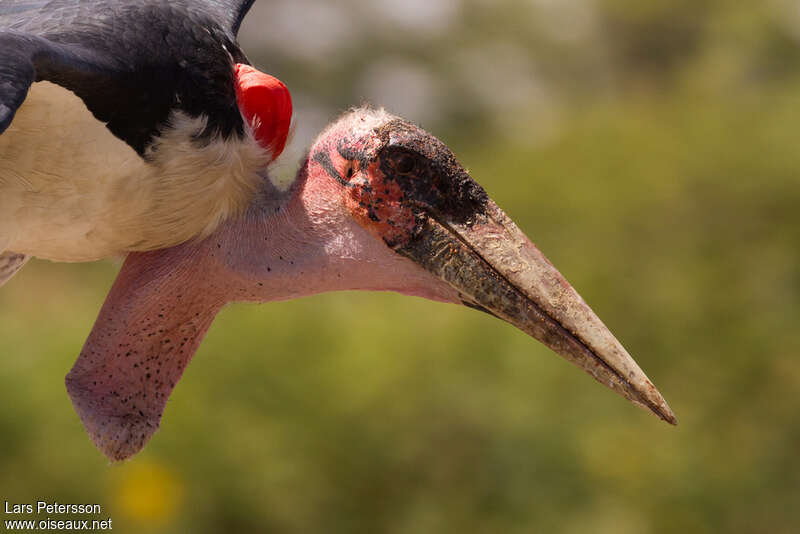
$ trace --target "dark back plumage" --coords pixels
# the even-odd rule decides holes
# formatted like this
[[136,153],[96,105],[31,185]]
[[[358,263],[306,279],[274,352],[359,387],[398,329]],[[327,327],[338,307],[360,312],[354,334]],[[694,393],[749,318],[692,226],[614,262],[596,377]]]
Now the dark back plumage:
[[236,42],[236,33],[253,0],[51,0],[12,0],[0,2],[0,134],[10,125],[16,110],[23,102],[31,82],[46,80],[60,85],[78,94],[96,118],[104,122],[113,133],[134,148],[142,156],[175,109],[194,117],[204,114],[210,119],[201,137],[241,135],[244,127],[236,102],[232,69],[233,63],[246,63],[247,59]]

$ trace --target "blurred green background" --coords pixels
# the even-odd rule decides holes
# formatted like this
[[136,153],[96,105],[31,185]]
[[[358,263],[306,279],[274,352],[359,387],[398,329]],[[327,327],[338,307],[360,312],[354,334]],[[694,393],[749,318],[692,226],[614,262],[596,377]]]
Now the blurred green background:
[[297,126],[294,141],[275,171],[290,176],[316,131],[347,107],[367,100],[407,116],[441,137],[587,300],[659,387],[681,422],[676,429],[632,406],[512,327],[473,311],[390,294],[341,293],[282,303],[231,306],[221,313],[169,403],[160,430],[138,457],[113,466],[92,446],[69,402],[62,381],[81,347],[120,264],[111,262],[77,265],[32,262],[0,292],[0,500],[28,503],[40,499],[101,504],[118,532],[545,533],[791,533],[800,531],[800,335],[800,134],[800,5],[794,0],[753,2],[673,0],[449,0],[375,1],[259,0],[243,26],[241,41],[255,64],[285,80],[295,95]]

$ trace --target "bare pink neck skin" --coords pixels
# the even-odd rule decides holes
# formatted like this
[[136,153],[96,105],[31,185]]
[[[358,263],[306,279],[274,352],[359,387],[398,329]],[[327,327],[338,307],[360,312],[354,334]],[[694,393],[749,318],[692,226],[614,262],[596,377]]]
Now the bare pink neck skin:
[[290,192],[281,196],[265,180],[264,191],[244,217],[228,222],[207,239],[157,251],[129,254],[77,361],[65,381],[74,406],[96,445],[112,460],[120,460],[135,454],[156,431],[168,398],[216,315],[230,301],[273,301],[344,289],[391,290],[441,301],[459,302],[457,292],[406,258],[400,256],[345,215],[327,181],[301,175]]
[[300,175],[287,193],[280,194],[265,180],[264,190],[246,215],[228,223],[203,243],[187,246],[198,261],[209,261],[202,284],[211,284],[223,301],[254,301],[263,302],[289,299],[337,290],[385,290],[447,302],[460,302],[457,292],[428,273],[411,261],[397,254],[353,220],[335,200],[338,193],[326,177]]

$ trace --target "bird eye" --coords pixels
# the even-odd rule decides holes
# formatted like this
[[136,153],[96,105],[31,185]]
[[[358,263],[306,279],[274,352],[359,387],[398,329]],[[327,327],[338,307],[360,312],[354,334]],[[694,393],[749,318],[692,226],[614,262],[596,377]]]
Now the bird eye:
[[350,163],[347,168],[345,175],[347,180],[349,180],[353,177],[354,173],[353,163]]
[[396,170],[401,174],[411,174],[415,170],[416,164],[416,160],[413,156],[406,154],[399,156],[396,162]]

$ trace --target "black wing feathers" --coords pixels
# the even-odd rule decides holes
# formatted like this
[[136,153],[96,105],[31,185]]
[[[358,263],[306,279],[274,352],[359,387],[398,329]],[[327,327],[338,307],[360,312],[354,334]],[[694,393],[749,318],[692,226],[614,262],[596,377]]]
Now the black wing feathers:
[[253,4],[256,0],[223,0],[200,2],[202,4],[215,4],[216,10],[220,15],[220,21],[224,17],[227,22],[225,27],[232,32],[233,37],[237,35],[242,21]]
[[12,34],[2,33],[0,37],[0,50],[4,50],[2,59],[0,61],[0,135],[9,126],[16,110],[22,103],[27,93],[28,88],[35,78],[35,69],[30,58],[35,45],[20,37]]
[[64,86],[81,97],[91,112],[115,134],[144,156],[150,143],[167,121],[172,110],[180,110],[192,116],[209,116],[208,127],[199,137],[241,135],[243,125],[236,104],[232,75],[232,62],[248,62],[235,41],[236,31],[253,0],[207,0],[203,1],[175,0],[104,0],[89,2],[79,0],[25,1],[5,0],[0,3],[0,134],[8,127],[16,110],[24,100],[31,82],[45,80]]
[[0,0],[0,28],[11,28],[16,25],[14,29],[34,32],[38,29],[52,28],[81,21],[90,23],[101,12],[111,13],[115,10],[125,6],[136,8],[147,5],[170,4],[177,9],[188,10],[205,14],[220,27],[227,31],[232,38],[236,36],[243,19],[253,4],[255,0],[174,0],[170,1],[132,0]]

